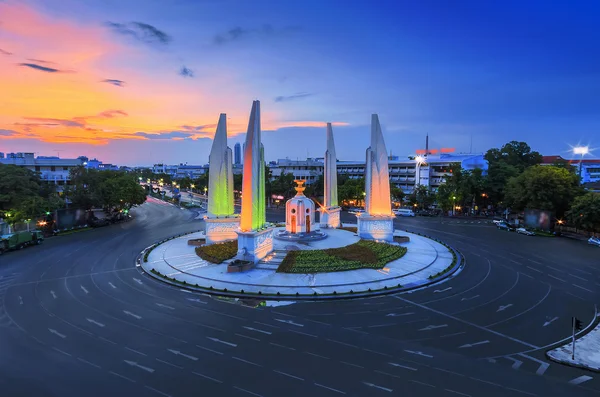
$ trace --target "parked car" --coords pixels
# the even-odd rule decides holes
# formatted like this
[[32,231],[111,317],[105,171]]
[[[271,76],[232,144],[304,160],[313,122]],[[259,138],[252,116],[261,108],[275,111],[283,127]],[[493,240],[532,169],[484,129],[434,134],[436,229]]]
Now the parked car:
[[600,247],[600,238],[592,236],[588,241],[588,244],[594,245]]
[[501,230],[511,231],[515,231],[516,229],[517,228],[513,225],[509,224],[505,222],[502,222],[497,224],[497,228]]
[[109,225],[110,223],[111,222],[107,219],[105,218],[101,218],[95,217],[91,219],[89,223],[90,225],[91,226],[95,228]]
[[393,211],[393,213],[397,216],[415,217],[415,214],[412,209],[398,209]]
[[493,219],[492,222],[496,225],[500,224],[501,223],[505,223],[507,222],[503,219]]
[[522,228],[517,228],[516,231],[518,234],[522,234],[530,236],[534,236],[535,234],[535,232],[525,229],[527,228],[520,227]]
[[365,212],[365,210],[364,209],[356,208],[352,208],[349,210],[349,214],[353,214],[355,215],[360,214]]

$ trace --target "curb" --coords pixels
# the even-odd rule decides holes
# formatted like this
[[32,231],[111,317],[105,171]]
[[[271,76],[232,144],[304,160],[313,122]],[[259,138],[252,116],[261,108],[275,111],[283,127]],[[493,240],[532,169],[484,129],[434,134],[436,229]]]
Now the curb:
[[142,266],[142,260],[146,259],[151,251],[164,242],[190,234],[200,232],[198,230],[169,237],[151,245],[142,251],[136,258],[136,265],[142,273],[162,282],[183,289],[194,292],[218,296],[238,298],[259,298],[263,300],[296,300],[310,301],[323,300],[336,300],[360,298],[385,295],[405,292],[433,285],[453,276],[459,269],[463,269],[466,265],[465,257],[457,250],[438,239],[419,233],[413,233],[440,243],[452,252],[454,259],[451,265],[438,274],[438,276],[421,282],[413,283],[403,286],[399,284],[395,287],[373,290],[371,289],[355,292],[318,294],[316,291],[312,294],[279,294],[264,293],[244,292],[243,289],[239,291],[233,291],[225,289],[221,290],[212,288],[201,287],[196,284],[189,284],[175,280],[159,273],[153,270],[149,271]]

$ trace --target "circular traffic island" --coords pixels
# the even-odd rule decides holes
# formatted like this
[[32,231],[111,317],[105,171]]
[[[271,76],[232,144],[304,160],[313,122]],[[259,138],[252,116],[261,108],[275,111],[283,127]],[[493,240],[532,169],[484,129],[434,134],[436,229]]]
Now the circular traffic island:
[[[280,300],[307,300],[362,297],[372,295],[401,292],[430,285],[450,276],[463,265],[462,256],[439,241],[424,236],[406,232],[394,231],[394,243],[361,240],[356,234],[354,224],[338,229],[327,229],[327,239],[300,243],[274,239],[274,250],[257,264],[236,258],[237,241],[209,245],[197,246],[197,242],[205,237],[202,231],[166,240],[149,248],[142,253],[140,261],[141,269],[157,279],[195,291],[217,295]],[[282,229],[276,228],[274,234]]]

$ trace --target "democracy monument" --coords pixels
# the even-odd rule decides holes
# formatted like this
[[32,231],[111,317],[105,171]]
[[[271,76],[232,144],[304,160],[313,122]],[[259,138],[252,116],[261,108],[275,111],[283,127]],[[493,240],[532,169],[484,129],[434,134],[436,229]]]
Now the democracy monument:
[[160,242],[144,250],[139,261],[143,270],[163,281],[218,295],[259,296],[268,299],[300,299],[339,296],[362,296],[374,293],[396,292],[428,285],[452,274],[462,266],[462,259],[457,251],[424,236],[395,230],[390,191],[387,151],[378,115],[371,115],[370,144],[366,151],[365,196],[365,212],[356,215],[356,223],[342,223],[342,209],[338,204],[337,161],[332,125],[326,123],[326,147],[324,159],[324,191],[323,204],[305,195],[304,180],[296,180],[296,195],[285,203],[285,225],[268,223],[266,219],[265,172],[265,155],[261,137],[261,123],[260,102],[256,99],[252,104],[244,148],[241,211],[237,214],[234,207],[232,163],[232,150],[227,145],[226,113],[220,115],[209,157],[209,183],[207,212],[203,219],[205,228],[201,231]]

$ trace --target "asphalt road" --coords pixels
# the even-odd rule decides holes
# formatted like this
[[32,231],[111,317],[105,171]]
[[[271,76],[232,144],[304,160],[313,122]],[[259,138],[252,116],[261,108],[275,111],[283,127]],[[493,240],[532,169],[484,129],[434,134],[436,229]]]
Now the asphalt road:
[[[532,237],[499,231],[489,224],[433,218],[401,218],[395,227],[439,237],[465,254],[467,265],[459,275],[438,285],[410,293],[358,300],[296,303],[271,307],[256,306],[258,302],[219,299],[187,292],[147,277],[136,268],[133,260],[143,248],[164,237],[204,228],[192,213],[153,199],[133,211],[134,221],[46,240],[45,244],[0,256],[0,396],[188,396],[207,395],[230,396],[381,396],[406,394],[412,396],[600,396],[600,375],[546,361],[543,353],[548,346],[569,336],[571,316],[576,315],[587,324],[593,321],[600,283],[599,249],[568,239]],[[269,221],[283,220],[282,210],[268,210]],[[349,221],[353,218],[344,212],[343,219]]]

